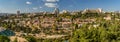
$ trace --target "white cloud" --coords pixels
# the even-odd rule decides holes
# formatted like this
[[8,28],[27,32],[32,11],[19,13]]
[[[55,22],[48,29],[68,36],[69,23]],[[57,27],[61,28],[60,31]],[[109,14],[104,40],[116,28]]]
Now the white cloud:
[[39,8],[34,7],[33,10],[37,10]]
[[38,8],[43,8],[41,6]]
[[27,2],[25,3],[29,5],[33,3],[28,1],[27,1]]
[[58,7],[57,1],[58,2],[60,1],[58,0],[42,0],[46,3],[44,5],[48,7]]
[[45,3],[45,6],[50,7],[57,7],[57,3]]
[[59,0],[43,0],[46,2],[59,2]]

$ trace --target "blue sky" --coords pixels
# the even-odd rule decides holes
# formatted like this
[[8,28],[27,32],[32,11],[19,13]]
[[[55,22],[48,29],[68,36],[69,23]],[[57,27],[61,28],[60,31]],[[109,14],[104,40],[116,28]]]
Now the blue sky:
[[54,11],[54,7],[57,7],[61,10],[67,10],[71,11],[78,10],[82,10],[87,8],[92,9],[101,8],[106,11],[116,11],[120,10],[120,0],[0,0],[0,12],[5,13],[16,13],[17,10],[20,10],[22,12],[37,12],[44,11],[48,11],[52,12],[53,9]]

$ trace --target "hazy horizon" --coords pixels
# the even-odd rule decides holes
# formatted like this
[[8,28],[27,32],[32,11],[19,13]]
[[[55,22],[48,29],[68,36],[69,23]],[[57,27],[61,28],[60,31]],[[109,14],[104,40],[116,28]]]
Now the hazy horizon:
[[101,8],[105,11],[119,11],[120,10],[119,6],[120,7],[119,5],[120,3],[119,4],[120,0],[0,0],[0,13],[16,13],[17,10],[19,10],[23,13],[26,12],[24,13],[29,12],[34,12],[47,11],[52,12],[56,6],[57,7],[61,10],[59,11],[63,10],[67,10],[71,11],[78,10],[83,10],[87,8],[92,9]]

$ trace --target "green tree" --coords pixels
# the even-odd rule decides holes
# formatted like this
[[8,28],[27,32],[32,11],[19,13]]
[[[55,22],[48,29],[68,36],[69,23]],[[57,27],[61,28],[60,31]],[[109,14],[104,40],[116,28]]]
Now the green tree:
[[25,37],[28,42],[37,42],[37,39],[31,36],[26,36],[28,37]]
[[18,42],[16,37],[15,40],[12,42]]
[[10,42],[10,39],[6,36],[4,36],[0,35],[0,42]]

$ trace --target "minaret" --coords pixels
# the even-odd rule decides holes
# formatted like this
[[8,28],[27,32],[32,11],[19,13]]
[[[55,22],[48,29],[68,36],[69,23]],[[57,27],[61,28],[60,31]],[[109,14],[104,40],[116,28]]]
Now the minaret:
[[59,10],[60,9],[56,8],[55,9],[53,12],[54,15],[55,13],[56,17],[59,13]]
[[20,14],[20,11],[18,9],[17,14]]

